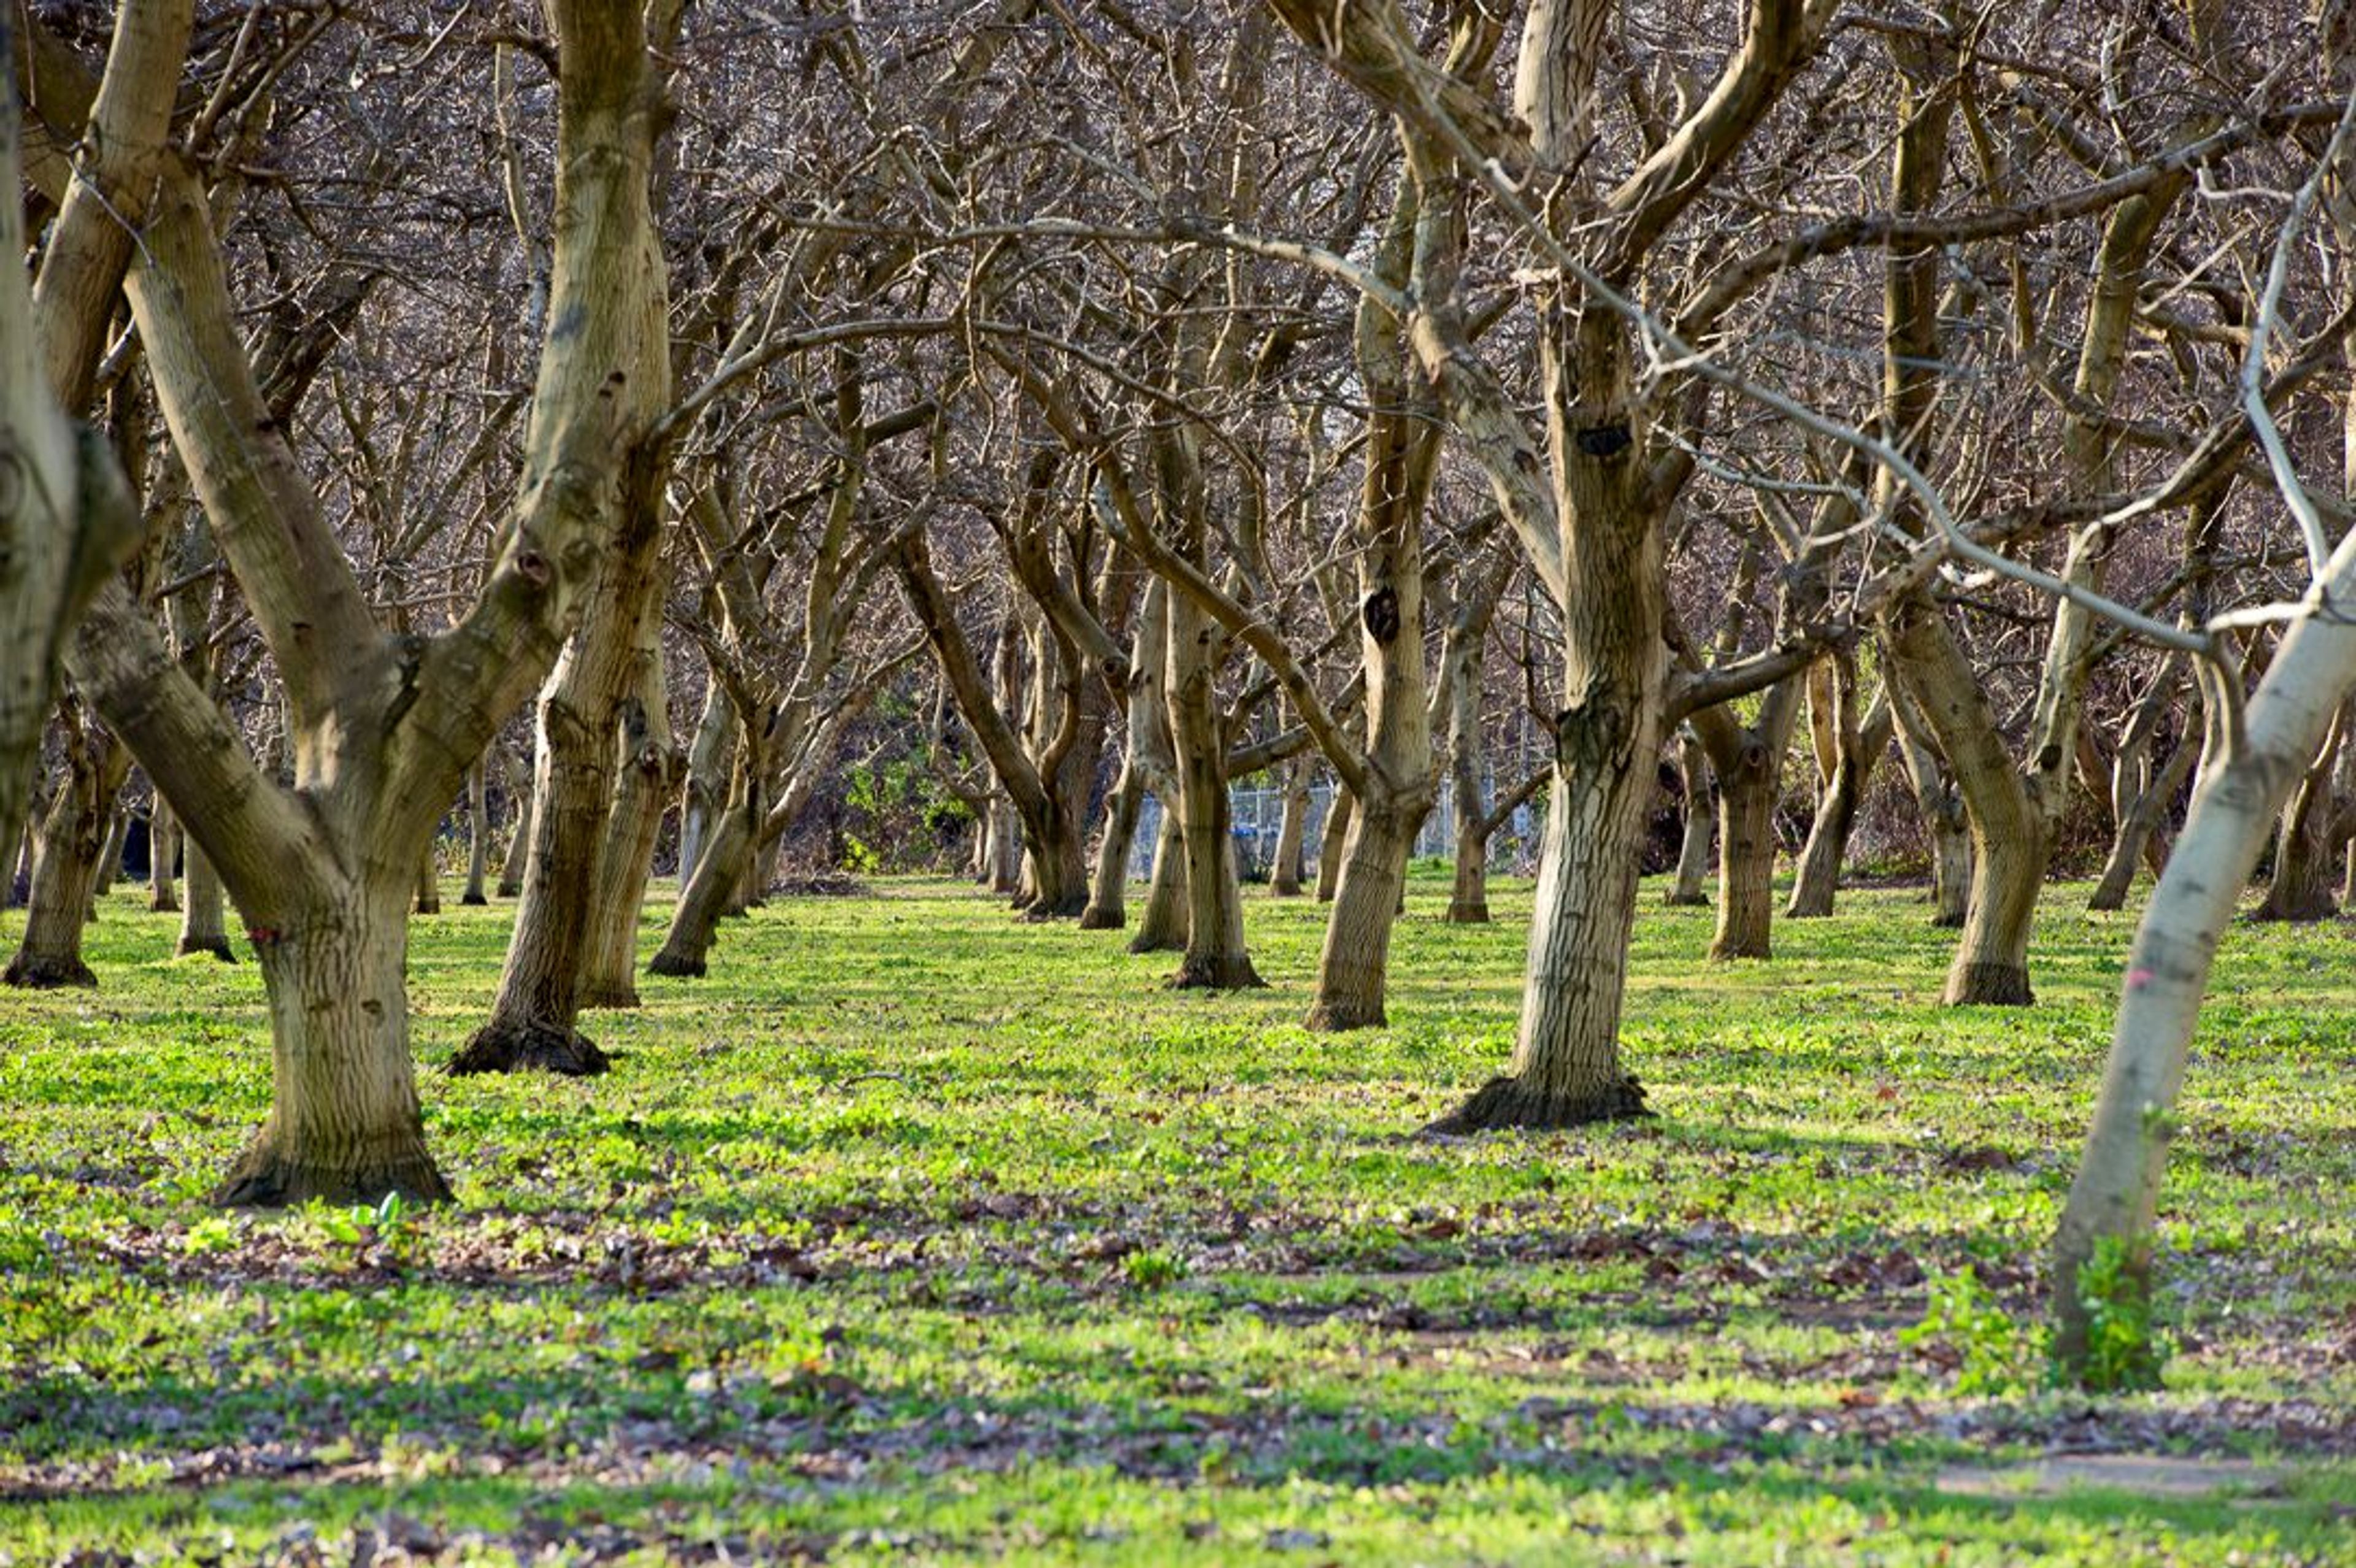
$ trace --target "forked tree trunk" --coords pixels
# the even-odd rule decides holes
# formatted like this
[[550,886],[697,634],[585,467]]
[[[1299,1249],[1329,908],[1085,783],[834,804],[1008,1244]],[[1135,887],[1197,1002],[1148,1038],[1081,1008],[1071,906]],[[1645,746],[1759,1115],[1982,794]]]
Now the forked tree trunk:
[[423,1201],[447,1200],[452,1195],[425,1147],[412,1072],[405,983],[407,914],[414,868],[395,864],[376,869],[376,891],[319,889],[294,930],[255,933],[273,1022],[273,1096],[271,1115],[214,1197],[223,1205],[273,1207],[395,1192]]
[[91,914],[94,891],[111,831],[109,808],[129,773],[129,750],[111,735],[79,719],[70,725],[66,751],[69,771],[37,825],[26,924],[15,955],[0,976],[0,983],[32,989],[95,986],[98,981],[82,956],[82,934]]
[[1307,814],[1311,799],[1312,764],[1304,758],[1296,757],[1286,764],[1286,782],[1278,838],[1270,871],[1270,895],[1279,898],[1297,898],[1302,896]]
[[662,702],[659,668],[651,687],[626,707],[624,724],[624,757],[615,801],[609,816],[592,900],[593,926],[584,960],[581,1004],[585,1008],[634,1008],[640,1005],[635,982],[637,931],[666,803],[678,786],[683,764],[669,746],[668,723],[659,720],[649,704]]
[[1712,809],[1710,775],[1705,750],[1698,739],[1689,733],[1682,733],[1679,741],[1679,763],[1684,793],[1680,852],[1665,902],[1672,906],[1702,907],[1709,902],[1703,887],[1712,861],[1713,832],[1716,814]]
[[1830,681],[1835,764],[1819,795],[1816,814],[1796,872],[1793,892],[1785,911],[1787,919],[1826,918],[1833,915],[1847,848],[1866,787],[1890,744],[1894,722],[1886,691],[1870,706],[1861,724],[1851,717],[1857,697],[1854,672],[1845,658]]
[[1163,799],[1158,819],[1157,835],[1145,907],[1128,950],[1133,954],[1183,950],[1186,944],[1187,919],[1186,864],[1183,837],[1174,800]]
[[227,964],[238,962],[226,928],[222,887],[211,861],[192,837],[185,843],[186,897],[182,923],[176,951],[179,956],[206,953]]
[[482,906],[487,904],[489,832],[485,769],[480,762],[468,771],[466,795],[469,856],[467,876],[461,900],[462,906]]
[[175,913],[181,912],[177,887],[177,870],[180,835],[166,801],[159,793],[155,797],[150,816],[150,912]]
[[1319,902],[1330,902],[1334,899],[1344,859],[1344,848],[1357,805],[1354,796],[1336,782],[1321,834],[1315,896]]
[[1108,800],[1089,903],[1078,921],[1082,929],[1120,929],[1126,923],[1125,899],[1135,837],[1147,797],[1173,798],[1175,792],[1163,671],[1167,657],[1167,586],[1157,579],[1146,591],[1136,624],[1122,770]]

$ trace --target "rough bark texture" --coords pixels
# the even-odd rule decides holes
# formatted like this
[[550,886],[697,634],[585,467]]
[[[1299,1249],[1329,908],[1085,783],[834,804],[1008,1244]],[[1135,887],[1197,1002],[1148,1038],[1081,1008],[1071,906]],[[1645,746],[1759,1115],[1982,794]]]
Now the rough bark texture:
[[1387,1021],[1385,1003],[1388,944],[1404,888],[1406,863],[1422,816],[1421,810],[1369,807],[1356,813],[1344,850],[1340,887],[1329,916],[1321,959],[1317,993],[1304,1026],[1312,1030],[1330,1031],[1384,1027]]
[[640,1005],[635,982],[637,931],[666,802],[679,786],[686,761],[671,746],[659,658],[641,670],[640,694],[626,706],[623,729],[623,755],[616,797],[609,816],[592,901],[593,923],[582,986],[581,1006],[594,1008],[631,1008]]
[[1169,597],[1168,683],[1179,800],[1177,812],[1185,875],[1188,925],[1185,946],[1171,984],[1180,988],[1241,988],[1263,986],[1245,944],[1243,901],[1235,872],[1225,744],[1215,704],[1214,644],[1218,636],[1205,615],[1182,593]]
[[212,1197],[219,1205],[277,1207],[320,1200],[331,1202],[372,1201],[391,1191],[423,1203],[447,1200],[452,1196],[426,1147],[410,1062],[405,984],[407,875],[396,866],[380,880],[393,893],[310,902],[285,929],[256,932],[256,949],[268,988],[273,1028],[273,1108],[258,1135]]
[[1156,843],[1149,881],[1147,901],[1128,950],[1133,954],[1183,950],[1186,944],[1187,921],[1186,874],[1183,842],[1174,799],[1164,799],[1158,821]]
[[1833,764],[1819,791],[1815,819],[1796,871],[1793,891],[1785,911],[1787,919],[1826,918],[1833,914],[1847,844],[1867,784],[1890,744],[1893,728],[1892,709],[1884,691],[1859,723],[1854,713],[1857,697],[1854,669],[1847,658],[1841,658],[1826,682],[1811,690],[1825,693]]
[[1270,871],[1270,895],[1279,898],[1302,897],[1305,863],[1306,824],[1311,797],[1312,766],[1304,758],[1296,758],[1286,765],[1285,790],[1278,839]]
[[2339,795],[2348,717],[2344,712],[2281,811],[2276,833],[2274,867],[2265,895],[2251,918],[2263,922],[2311,923],[2331,918],[2339,911],[2333,890],[2341,840],[2339,823],[2345,808]]
[[442,908],[437,840],[430,836],[418,861],[415,875],[415,912],[422,915],[439,914]]
[[466,880],[460,902],[466,906],[485,906],[487,902],[487,875],[489,847],[489,827],[484,765],[479,762],[467,773],[466,799],[468,842],[468,866]]
[[1333,901],[1344,859],[1344,849],[1356,808],[1355,798],[1343,787],[1336,784],[1321,833],[1315,895],[1319,902]]
[[155,798],[150,815],[150,904],[151,912],[180,913],[177,881],[180,835],[166,802],[160,795]]
[[1747,738],[1730,767],[1719,770],[1719,883],[1717,929],[1708,955],[1714,962],[1772,957],[1772,878],[1774,853],[1772,816],[1781,785],[1780,755],[1757,738]]

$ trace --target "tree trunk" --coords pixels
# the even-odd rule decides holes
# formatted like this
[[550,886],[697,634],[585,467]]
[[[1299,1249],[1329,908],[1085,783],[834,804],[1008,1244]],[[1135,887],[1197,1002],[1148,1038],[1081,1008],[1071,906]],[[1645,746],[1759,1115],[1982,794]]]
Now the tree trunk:
[[501,868],[495,893],[502,900],[511,900],[520,897],[531,839],[535,832],[535,795],[532,787],[530,769],[510,764],[510,817],[509,835],[501,858]]
[[1772,812],[1781,786],[1781,757],[1771,745],[1747,732],[1733,767],[1719,769],[1720,854],[1718,927],[1709,954],[1712,962],[1772,957],[1772,876],[1774,859]]
[[35,837],[31,824],[27,822],[16,835],[16,847],[4,901],[0,901],[0,907],[21,908],[29,897]]
[[127,844],[131,814],[128,807],[117,805],[108,814],[105,831],[96,865],[96,873],[93,882],[91,918],[97,916],[96,901],[111,892],[121,873]]
[[185,844],[186,893],[182,924],[176,951],[179,956],[208,953],[225,964],[238,962],[225,926],[223,890],[213,864],[192,837]]
[[1311,797],[1312,766],[1305,757],[1296,757],[1286,763],[1285,786],[1278,838],[1270,870],[1270,895],[1279,898],[1297,898],[1302,896],[1305,853],[1306,821]]
[[1231,809],[1225,767],[1225,748],[1215,705],[1214,645],[1219,636],[1203,612],[1183,593],[1169,596],[1169,696],[1178,784],[1178,816],[1185,873],[1188,926],[1185,948],[1172,984],[1180,988],[1241,988],[1263,986],[1246,948],[1241,899],[1231,848]]
[[94,891],[112,831],[110,807],[127,776],[131,756],[120,741],[82,719],[69,719],[66,750],[68,773],[38,823],[26,923],[16,953],[0,976],[0,983],[34,989],[96,986],[96,978],[81,955],[82,933],[91,916]]
[[1929,734],[1927,723],[1902,686],[1892,679],[1888,686],[1901,752],[1932,853],[1933,928],[1959,928],[1965,923],[1970,880],[1971,849],[1967,815],[1948,768]]
[[1133,954],[1183,950],[1186,944],[1188,912],[1185,855],[1176,801],[1165,798],[1162,803],[1146,905],[1128,950]]
[[2329,919],[2338,912],[2331,886],[2339,841],[2335,829],[2340,808],[2333,788],[2339,773],[2348,716],[2344,712],[2281,812],[2276,836],[2274,865],[2267,893],[2251,918],[2263,922],[2309,923]]
[[649,962],[649,973],[678,977],[701,977],[708,973],[708,958],[721,920],[726,914],[745,867],[755,859],[750,804],[734,799],[715,821],[695,869],[680,897],[661,946]]
[[665,699],[658,662],[638,698],[626,705],[624,721],[624,761],[601,854],[592,904],[593,926],[584,962],[581,1006],[596,1008],[632,1008],[640,1005],[635,981],[637,934],[655,847],[667,801],[678,787],[684,763],[671,748],[669,723],[657,709]]
[[1098,848],[1089,901],[1077,922],[1082,930],[1119,930],[1126,924],[1125,900],[1128,879],[1128,868],[1146,793],[1143,779],[1137,774],[1132,762],[1125,762],[1123,771],[1108,799],[1104,827]]
[[440,914],[442,909],[438,857],[438,828],[429,836],[415,868],[415,912],[422,915]]
[[159,793],[155,795],[150,816],[150,912],[175,913],[181,912],[176,880],[180,835],[166,799]]
[[1889,746],[1893,728],[1892,710],[1885,689],[1859,724],[1850,717],[1857,699],[1854,668],[1845,657],[1829,682],[1834,767],[1820,790],[1815,819],[1798,867],[1792,895],[1785,911],[1787,919],[1825,918],[1833,914],[1847,843],[1865,789]]
[[1344,859],[1344,849],[1356,805],[1351,794],[1337,782],[1333,790],[1321,834],[1315,898],[1321,902],[1332,902],[1335,897]]
[[356,888],[310,903],[298,929],[257,933],[257,951],[267,984],[273,1038],[273,1094],[272,1114],[212,1200],[221,1205],[278,1207],[318,1200],[332,1202],[373,1201],[391,1191],[427,1203],[452,1197],[426,1148],[412,1072],[405,984],[406,914],[414,868],[393,864],[376,871],[377,889]]
[[1680,773],[1684,789],[1683,827],[1678,860],[1665,902],[1671,906],[1703,907],[1709,901],[1702,888],[1710,866],[1715,816],[1711,805],[1711,780],[1704,747],[1693,734],[1682,733],[1679,741]]
[[1490,851],[1490,831],[1479,785],[1478,757],[1474,756],[1451,761],[1454,788],[1451,807],[1454,832],[1453,871],[1451,900],[1443,917],[1450,923],[1489,923],[1491,917],[1486,897],[1486,881]]
[[737,720],[720,680],[712,678],[691,747],[682,796],[678,880],[682,898],[706,846],[714,819],[727,808]]
[[1344,849],[1338,890],[1330,913],[1319,966],[1316,996],[1304,1027],[1321,1032],[1384,1026],[1387,1022],[1385,1003],[1388,946],[1404,891],[1406,865],[1426,807],[1412,802],[1365,805],[1355,815]]
[[2118,827],[2098,882],[2087,903],[2091,912],[2115,912],[2122,909],[2133,884],[2137,864],[2157,843],[2158,832],[2171,800],[2197,764],[2202,749],[2197,735],[2190,733],[2180,738],[2163,767],[2142,785],[2120,818]]
[[484,763],[479,761],[467,773],[466,798],[469,854],[467,878],[460,903],[466,906],[487,906],[489,829]]

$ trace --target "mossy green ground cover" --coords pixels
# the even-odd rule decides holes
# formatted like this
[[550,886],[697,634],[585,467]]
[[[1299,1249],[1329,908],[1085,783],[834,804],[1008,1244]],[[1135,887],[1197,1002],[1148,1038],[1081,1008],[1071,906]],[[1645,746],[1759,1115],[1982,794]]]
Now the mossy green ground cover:
[[[1626,1040],[1660,1119],[1549,1136],[1430,1141],[1411,1135],[1503,1061],[1513,1029],[1527,890],[1505,887],[1494,928],[1443,926],[1444,882],[1419,875],[1395,952],[1391,1029],[1335,1039],[1298,1029],[1322,926],[1317,906],[1253,898],[1250,935],[1269,990],[1219,997],[1162,989],[1167,957],[1129,957],[1114,935],[1024,925],[964,887],[885,883],[870,898],[781,901],[729,928],[706,982],[643,981],[644,1009],[592,1020],[619,1066],[605,1081],[448,1080],[438,1072],[490,999],[508,912],[458,911],[417,922],[412,975],[429,1133],[461,1203],[437,1213],[220,1215],[201,1201],[263,1112],[269,1071],[254,968],[167,958],[169,924],[118,893],[91,933],[98,993],[0,997],[0,1562],[629,1561],[1900,1563],[2356,1563],[2356,971],[2344,926],[2234,932],[2206,1020],[2164,1206],[2169,1378],[2160,1392],[2092,1400],[2042,1390],[2030,1337],[2040,1261],[2087,1113],[2132,918],[2077,915],[2083,890],[2052,889],[2036,954],[2037,1008],[1953,1011],[1936,1005],[1947,942],[1909,891],[1850,893],[1837,921],[1780,925],[1772,964],[1708,966],[1708,913],[1644,905]],[[1987,1303],[1953,1310],[1966,1269]]]

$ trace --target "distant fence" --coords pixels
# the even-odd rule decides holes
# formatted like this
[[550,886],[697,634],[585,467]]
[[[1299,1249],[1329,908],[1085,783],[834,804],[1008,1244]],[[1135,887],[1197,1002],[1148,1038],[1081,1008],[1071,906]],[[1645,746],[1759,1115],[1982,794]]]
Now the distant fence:
[[[1281,827],[1285,792],[1271,788],[1237,788],[1230,791],[1231,828],[1241,874],[1248,880],[1265,880],[1271,874]],[[1490,840],[1491,866],[1525,868],[1535,859],[1537,822],[1531,808],[1524,804]],[[1437,798],[1418,836],[1412,852],[1416,857],[1453,857],[1455,844],[1452,780],[1443,780]],[[1129,862],[1132,879],[1149,877],[1163,810],[1159,800],[1146,796]],[[1334,792],[1330,784],[1316,784],[1310,789],[1303,834],[1303,867],[1313,869],[1317,864],[1323,831]]]

